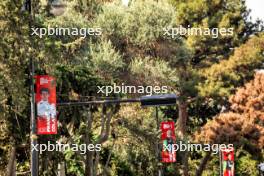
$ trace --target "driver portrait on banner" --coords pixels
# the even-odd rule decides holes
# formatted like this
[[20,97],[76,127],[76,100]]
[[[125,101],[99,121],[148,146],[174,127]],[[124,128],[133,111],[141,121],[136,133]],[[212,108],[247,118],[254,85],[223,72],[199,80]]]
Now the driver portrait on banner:
[[174,122],[172,121],[164,122],[166,121],[162,122],[161,123],[161,129],[162,133],[161,136],[162,146],[162,150],[161,154],[162,162],[167,163],[177,162],[176,161],[176,151],[174,150],[174,146],[176,138],[175,136],[174,129]]
[[56,82],[54,78],[50,76],[46,75],[37,75],[36,78],[36,94],[35,99],[36,97],[37,115],[37,134],[41,135],[46,134],[57,134],[57,121],[56,100]]
[[56,118],[56,109],[54,104],[49,103],[49,99],[50,93],[48,88],[41,88],[40,93],[41,100],[37,103],[37,114],[38,118],[42,118],[47,119],[52,118]]
[[234,154],[234,150],[233,148],[229,148],[227,149],[223,149],[221,153],[223,154],[221,154],[222,160],[222,172],[221,176],[235,176],[235,171]]

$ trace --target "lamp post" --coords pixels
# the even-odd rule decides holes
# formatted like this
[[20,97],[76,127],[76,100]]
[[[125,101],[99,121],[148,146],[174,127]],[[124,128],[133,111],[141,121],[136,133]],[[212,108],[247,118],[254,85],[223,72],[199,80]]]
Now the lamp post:
[[36,114],[35,107],[35,100],[34,83],[34,71],[35,73],[34,62],[32,58],[30,59],[31,61],[31,133],[30,137],[31,143],[31,168],[31,176],[38,176],[38,151],[34,150],[33,147],[37,145],[36,125],[36,119],[35,112]]
[[[110,104],[129,103],[138,103],[140,102],[142,107],[155,107],[156,111],[156,116],[155,114],[157,126],[157,130],[159,130],[159,124],[158,111],[158,107],[162,106],[175,105],[178,97],[174,94],[166,94],[164,95],[159,95],[147,96],[143,96],[139,98],[131,99],[127,99],[107,100],[102,100],[83,102],[69,102],[57,103],[57,106],[88,106],[92,104]],[[158,159],[159,161],[159,153],[160,149],[159,147],[159,143],[157,143],[156,148],[156,152],[157,150],[156,156]],[[162,170],[163,169],[159,166],[158,172],[158,176],[162,176],[163,175]]]
[[[30,103],[31,107],[30,120],[30,145],[31,143],[30,150],[30,168],[31,176],[38,176],[38,151],[34,150],[33,146],[36,146],[37,144],[36,125],[36,115],[35,117],[36,111],[35,103],[34,76],[35,70],[33,57],[31,55],[30,60],[29,68],[30,72],[29,74],[30,78]],[[34,18],[34,14],[32,9],[32,1],[34,0],[25,0],[21,9],[22,13],[23,12],[27,11],[29,14],[29,21],[28,26],[29,24],[29,36],[30,44],[32,44],[32,40],[31,37],[30,32]]]
[[[36,118],[35,113],[36,115],[35,96],[34,84],[35,70],[34,61],[31,55],[30,60],[30,97],[30,102],[31,106],[30,129],[31,130],[30,135],[31,146],[30,147],[30,166],[31,176],[38,176],[38,151],[34,150],[33,146],[36,146],[37,144],[36,125]],[[22,8],[22,10],[25,10],[29,12],[29,34],[31,29],[34,18],[33,12],[32,9],[32,1],[34,0],[26,0]],[[32,40],[30,34],[29,35],[30,44],[32,44]]]
[[[30,60],[29,68],[30,72],[29,74],[30,76],[30,103],[31,107],[30,120],[30,145],[31,143],[30,150],[30,168],[31,176],[38,176],[38,151],[34,150],[33,146],[36,146],[37,142],[36,127],[36,115],[35,117],[36,111],[35,103],[34,76],[35,70],[33,57],[31,55]],[[29,36],[30,44],[32,44],[32,40],[31,37],[30,32],[34,18],[34,14],[32,9],[32,1],[34,0],[25,0],[21,9],[22,13],[23,12],[27,11],[29,14],[29,24],[28,22],[29,28]]]
[[[38,151],[36,151],[33,147],[37,145],[36,123],[36,112],[35,91],[35,67],[34,60],[31,55],[30,60],[30,81],[30,102],[31,106],[30,121],[30,144],[31,142],[30,151],[30,168],[31,176],[38,176]],[[33,0],[25,0],[22,6],[21,11],[23,12],[27,11],[29,14],[29,37],[30,43],[32,46],[33,41],[31,37],[30,31],[33,25],[34,16],[33,7]],[[56,16],[62,15],[64,13],[66,5],[59,0],[53,0],[51,4],[51,13]]]
[[[146,107],[155,107],[156,111],[156,116],[155,114],[156,120],[157,130],[159,130],[159,124],[160,124],[158,116],[158,107],[161,106],[174,105],[176,104],[177,96],[174,94],[164,94],[166,95],[161,95],[147,96],[141,97],[141,106]],[[159,144],[157,141],[156,148],[156,152],[157,150],[156,156],[159,161],[160,155],[159,153],[160,149]],[[158,165],[158,176],[162,176],[163,174],[163,172],[162,165]]]

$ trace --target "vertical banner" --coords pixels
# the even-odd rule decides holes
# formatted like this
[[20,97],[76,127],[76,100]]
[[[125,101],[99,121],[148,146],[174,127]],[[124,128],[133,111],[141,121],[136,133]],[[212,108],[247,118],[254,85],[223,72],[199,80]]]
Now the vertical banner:
[[162,153],[161,151],[162,162],[167,163],[176,162],[176,151],[174,150],[174,146],[176,138],[175,135],[175,130],[174,123],[173,121],[170,121],[166,122],[161,122],[161,126],[160,126],[162,134],[161,133],[162,147]]
[[55,78],[47,75],[38,75],[34,78],[36,78],[36,96],[35,96],[37,107],[37,134],[57,134],[57,129],[56,108],[56,83]]
[[220,158],[221,166],[221,176],[235,176],[234,165],[234,148],[227,148],[225,149],[221,149],[221,160]]

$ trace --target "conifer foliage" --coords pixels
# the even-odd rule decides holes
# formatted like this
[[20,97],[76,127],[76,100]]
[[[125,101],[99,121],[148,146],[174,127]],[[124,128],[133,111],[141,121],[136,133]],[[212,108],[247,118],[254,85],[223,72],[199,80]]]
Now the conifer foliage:
[[235,95],[231,96],[229,101],[231,105],[229,112],[221,113],[216,117],[210,121],[202,128],[200,132],[195,135],[196,139],[206,142],[215,143],[233,143],[240,146],[247,143],[258,149],[263,149],[264,145],[264,73],[258,72],[253,80],[248,83],[243,87],[238,89]]

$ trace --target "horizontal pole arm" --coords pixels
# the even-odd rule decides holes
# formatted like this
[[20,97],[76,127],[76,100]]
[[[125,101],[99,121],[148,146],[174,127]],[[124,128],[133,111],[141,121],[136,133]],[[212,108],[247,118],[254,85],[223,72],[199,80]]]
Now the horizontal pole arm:
[[57,106],[83,106],[97,104],[111,104],[128,103],[133,103],[140,102],[140,98],[135,98],[137,99],[127,99],[111,100],[97,100],[93,101],[81,102],[65,102],[57,103]]

